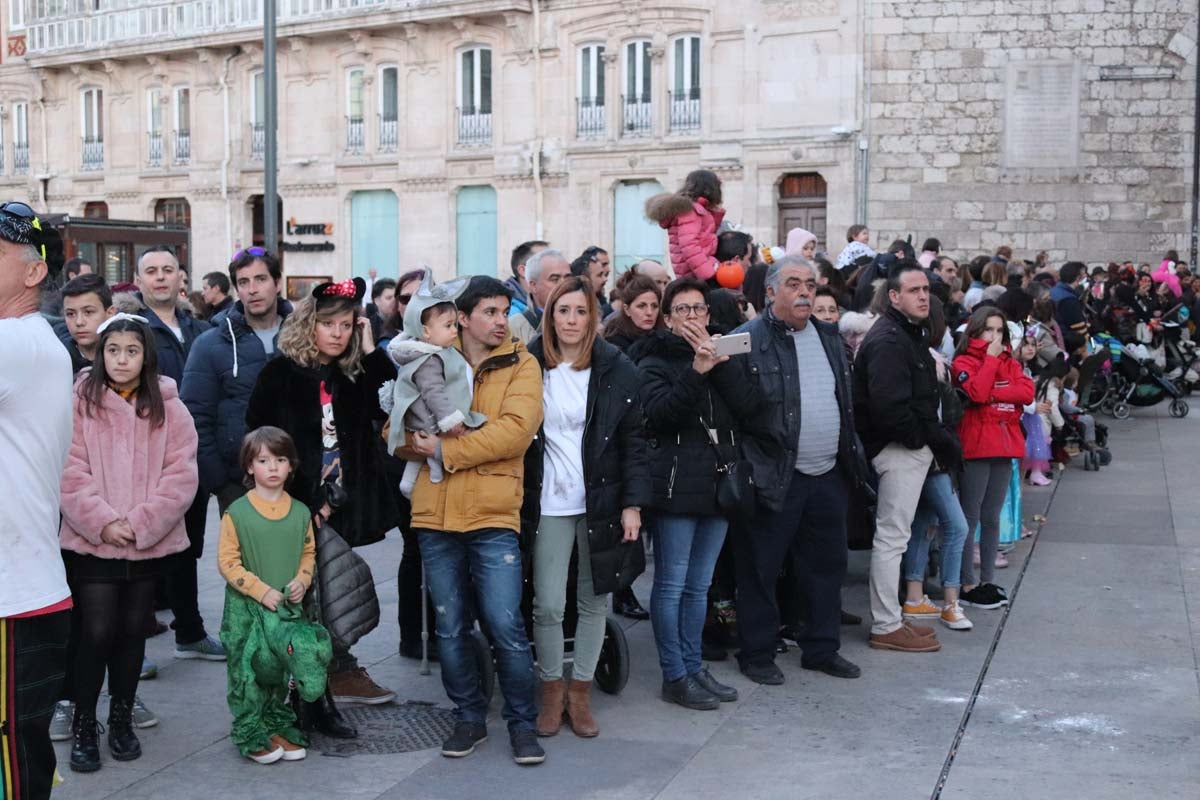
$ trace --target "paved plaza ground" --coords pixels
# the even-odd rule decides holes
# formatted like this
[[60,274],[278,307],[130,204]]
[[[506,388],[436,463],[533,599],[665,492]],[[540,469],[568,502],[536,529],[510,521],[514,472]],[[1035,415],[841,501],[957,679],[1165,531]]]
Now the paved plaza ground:
[[[978,800],[1026,798],[1200,798],[1200,694],[1196,659],[1200,644],[1200,488],[1197,484],[1200,410],[1185,420],[1170,419],[1165,404],[1110,425],[1114,464],[1097,474],[1072,467],[1054,488],[1025,491],[1025,520],[1045,511],[1049,518],[1036,538],[1020,543],[997,578],[1013,599],[1009,612],[966,609],[977,626],[969,633],[939,630],[944,649],[937,654],[902,654],[868,649],[866,627],[844,629],[843,654],[863,667],[862,679],[846,681],[802,670],[795,649],[778,659],[788,680],[783,687],[758,686],[741,677],[733,660],[711,665],[715,676],[739,688],[741,700],[712,713],[687,711],[659,700],[660,677],[649,623],[628,624],[632,677],[621,696],[595,695],[600,738],[580,741],[567,730],[544,743],[549,759],[539,768],[513,765],[497,700],[492,704],[491,739],[470,759],[446,760],[434,749],[399,754],[340,757],[311,752],[307,761],[260,767],[240,758],[230,742],[224,664],[173,660],[169,634],[150,640],[147,653],[159,663],[159,678],[142,684],[140,694],[162,723],[140,733],[145,755],[135,763],[115,765],[102,745],[104,767],[92,776],[66,770],[67,743],[58,748],[65,781],[55,799],[250,797],[259,800],[310,798],[488,798],[630,798],[787,798],[946,798]],[[362,551],[375,568],[385,622],[354,650],[377,681],[396,690],[402,700],[448,705],[436,672],[422,677],[417,663],[397,657],[395,576],[402,544],[397,535]],[[213,633],[219,626],[223,585],[215,566],[215,503],[201,576],[201,605]],[[867,554],[853,553],[845,596],[847,609],[866,616]],[[649,602],[650,574],[637,583],[638,596]]]

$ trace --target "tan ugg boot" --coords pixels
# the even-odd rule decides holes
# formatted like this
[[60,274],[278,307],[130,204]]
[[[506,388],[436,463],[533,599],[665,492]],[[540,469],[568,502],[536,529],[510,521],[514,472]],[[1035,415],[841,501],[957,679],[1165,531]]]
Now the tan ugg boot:
[[580,737],[589,738],[597,736],[599,732],[598,725],[591,712],[589,694],[592,682],[586,681],[572,680],[567,692],[566,705],[567,720],[575,734]]
[[566,684],[562,678],[557,680],[545,681],[540,682],[540,709],[536,723],[536,732],[538,736],[545,737],[553,736],[558,733],[562,723],[565,705]]

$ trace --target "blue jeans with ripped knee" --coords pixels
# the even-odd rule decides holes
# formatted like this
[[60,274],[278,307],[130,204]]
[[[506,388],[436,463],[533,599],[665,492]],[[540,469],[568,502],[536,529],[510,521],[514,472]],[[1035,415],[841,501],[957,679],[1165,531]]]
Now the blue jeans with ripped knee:
[[450,700],[455,703],[458,720],[485,723],[488,704],[480,682],[480,674],[471,638],[474,610],[491,644],[504,703],[502,714],[510,731],[534,730],[537,713],[535,697],[536,683],[532,654],[521,613],[522,563],[516,531],[505,529],[486,529],[464,533],[422,529],[417,532],[431,598],[436,614],[436,632],[443,685]]

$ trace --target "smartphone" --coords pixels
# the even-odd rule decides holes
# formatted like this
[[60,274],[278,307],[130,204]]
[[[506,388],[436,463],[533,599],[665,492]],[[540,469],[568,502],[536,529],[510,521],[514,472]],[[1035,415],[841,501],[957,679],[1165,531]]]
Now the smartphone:
[[713,338],[713,343],[715,347],[715,351],[718,356],[731,356],[750,353],[752,349],[751,337],[750,333],[731,334]]

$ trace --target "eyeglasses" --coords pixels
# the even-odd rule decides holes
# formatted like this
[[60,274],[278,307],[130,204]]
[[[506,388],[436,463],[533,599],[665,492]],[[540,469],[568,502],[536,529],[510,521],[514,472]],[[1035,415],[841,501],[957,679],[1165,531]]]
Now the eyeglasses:
[[413,295],[410,293],[404,293],[396,295],[396,299],[398,303],[406,305],[409,303]]
[[709,305],[702,303],[690,305],[682,304],[674,306],[670,309],[672,315],[681,317],[690,316],[701,316],[707,313],[709,309]]
[[256,246],[239,250],[234,254],[232,261],[236,261],[240,259],[245,255],[249,255],[253,257],[263,257],[269,255],[268,251],[264,248]]

